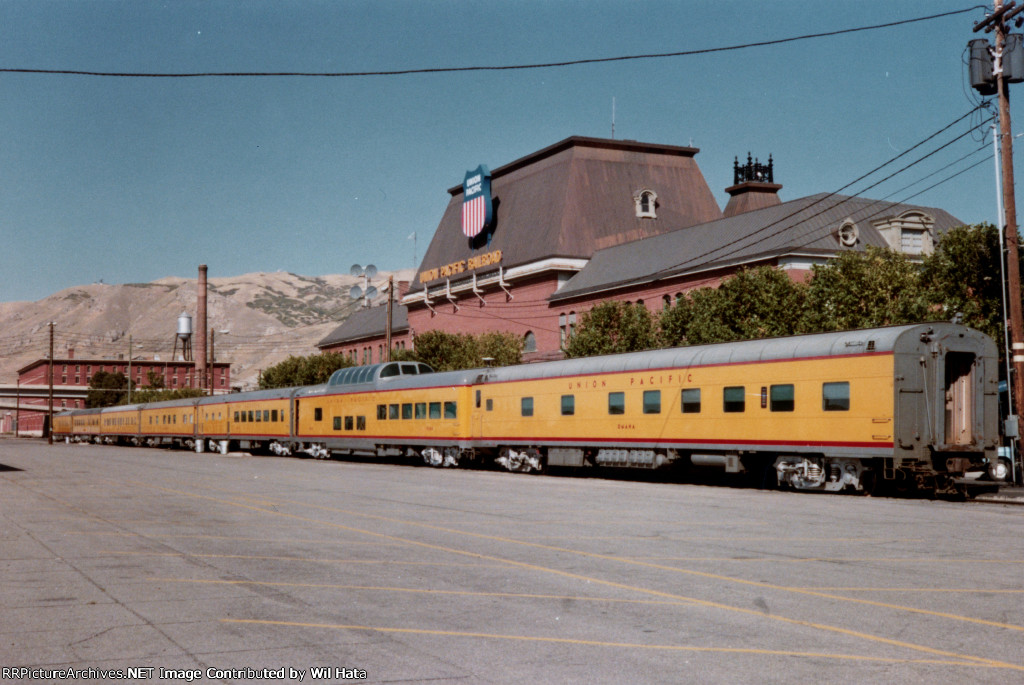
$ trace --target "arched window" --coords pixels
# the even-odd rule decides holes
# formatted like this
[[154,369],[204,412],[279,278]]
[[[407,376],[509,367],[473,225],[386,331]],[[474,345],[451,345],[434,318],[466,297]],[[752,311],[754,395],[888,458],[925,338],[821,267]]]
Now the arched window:
[[524,340],[524,345],[523,352],[536,352],[537,348],[535,335],[532,331],[525,333]]
[[637,192],[634,196],[636,215],[639,218],[656,218],[657,195],[653,190],[645,189]]

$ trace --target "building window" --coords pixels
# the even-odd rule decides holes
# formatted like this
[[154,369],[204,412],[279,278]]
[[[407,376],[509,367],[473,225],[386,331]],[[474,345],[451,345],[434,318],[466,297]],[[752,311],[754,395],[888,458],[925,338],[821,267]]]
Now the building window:
[[924,234],[924,230],[918,230],[903,228],[901,234],[901,250],[906,254],[915,255],[919,255],[923,253]]
[[837,233],[837,238],[840,244],[845,247],[854,247],[857,243],[859,239],[859,227],[850,219],[846,219],[841,225]]
[[637,218],[647,218],[656,219],[657,194],[654,191],[646,189],[640,191],[634,195],[635,210]]
[[524,337],[524,344],[523,351],[526,353],[532,352],[536,352],[537,348],[536,340],[535,336],[532,331],[528,331]]

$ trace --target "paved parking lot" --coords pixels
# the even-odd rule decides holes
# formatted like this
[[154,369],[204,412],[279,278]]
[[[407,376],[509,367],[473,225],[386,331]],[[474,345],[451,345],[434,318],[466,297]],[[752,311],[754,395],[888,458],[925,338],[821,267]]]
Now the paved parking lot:
[[366,462],[320,461],[0,440],[0,574],[3,582],[0,662],[0,677],[21,681],[74,668],[88,677],[149,676],[167,681],[382,682],[873,682],[1002,683],[1024,680],[1024,506],[811,495],[692,485],[433,469]]

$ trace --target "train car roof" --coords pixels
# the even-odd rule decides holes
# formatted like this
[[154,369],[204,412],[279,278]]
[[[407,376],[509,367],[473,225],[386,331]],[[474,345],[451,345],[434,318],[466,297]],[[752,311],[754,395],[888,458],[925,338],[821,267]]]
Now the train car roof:
[[265,400],[286,399],[291,397],[294,393],[302,388],[302,386],[293,386],[295,387],[277,388],[237,393],[208,396],[198,398],[198,405],[201,406],[211,404],[223,404],[244,401]]
[[495,382],[621,372],[778,360],[908,351],[920,344],[922,334],[929,330],[939,335],[984,336],[978,332],[960,325],[946,322],[935,322],[868,329],[690,346],[612,355],[571,359],[542,363],[484,369],[488,381]]
[[[390,389],[408,389],[468,385],[479,381],[481,374],[488,369],[476,369],[442,372],[433,371],[428,365],[417,362],[390,362],[386,363],[341,369],[332,376],[333,382],[298,389],[295,396],[301,397],[350,392],[363,392]],[[415,373],[401,373],[409,366],[418,367]]]

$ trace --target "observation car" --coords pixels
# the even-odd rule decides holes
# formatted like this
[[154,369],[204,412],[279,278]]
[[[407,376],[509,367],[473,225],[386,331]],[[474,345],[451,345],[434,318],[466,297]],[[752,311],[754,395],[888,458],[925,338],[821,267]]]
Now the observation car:
[[946,493],[962,491],[964,475],[998,464],[999,423],[996,347],[988,336],[955,323],[931,323],[677,348],[516,366],[439,373],[418,362],[395,362],[337,370],[327,384],[104,409],[66,412],[53,421],[55,434],[69,438],[180,444],[198,449],[267,448],[279,454],[414,456],[431,464],[451,466],[470,461],[489,462],[514,471],[538,471],[548,466],[642,468],[713,466],[802,490],[871,491],[883,484]]

